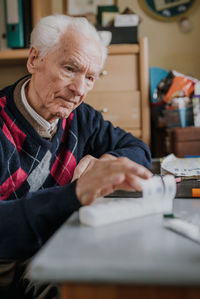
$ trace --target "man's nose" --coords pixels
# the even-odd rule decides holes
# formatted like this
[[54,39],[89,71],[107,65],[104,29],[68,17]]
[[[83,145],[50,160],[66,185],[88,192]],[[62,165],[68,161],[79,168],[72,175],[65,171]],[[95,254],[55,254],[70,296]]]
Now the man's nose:
[[77,75],[72,81],[70,85],[69,86],[70,90],[74,92],[76,96],[83,96],[85,93],[85,77],[81,75]]

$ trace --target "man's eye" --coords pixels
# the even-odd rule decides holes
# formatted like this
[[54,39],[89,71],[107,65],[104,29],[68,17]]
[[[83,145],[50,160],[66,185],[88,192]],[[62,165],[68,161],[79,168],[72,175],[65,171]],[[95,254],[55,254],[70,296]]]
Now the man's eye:
[[95,78],[92,76],[87,76],[87,79],[92,82],[94,82]]
[[65,69],[70,72],[73,72],[73,68],[70,66],[65,66]]

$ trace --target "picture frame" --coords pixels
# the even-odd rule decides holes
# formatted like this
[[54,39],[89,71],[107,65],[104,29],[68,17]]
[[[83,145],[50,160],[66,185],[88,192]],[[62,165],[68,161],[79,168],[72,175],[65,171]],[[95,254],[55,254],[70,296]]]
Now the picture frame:
[[117,5],[117,0],[66,0],[65,4],[66,8],[66,14],[69,15],[76,16],[95,15],[97,14],[97,7],[103,5],[101,6],[110,5]]

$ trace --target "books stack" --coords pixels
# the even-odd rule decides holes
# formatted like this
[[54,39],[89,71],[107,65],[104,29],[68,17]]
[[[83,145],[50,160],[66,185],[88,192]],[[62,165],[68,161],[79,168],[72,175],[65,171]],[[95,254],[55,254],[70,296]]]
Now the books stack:
[[32,28],[32,4],[31,0],[0,0],[0,50],[8,48],[28,48],[30,40],[30,35]]

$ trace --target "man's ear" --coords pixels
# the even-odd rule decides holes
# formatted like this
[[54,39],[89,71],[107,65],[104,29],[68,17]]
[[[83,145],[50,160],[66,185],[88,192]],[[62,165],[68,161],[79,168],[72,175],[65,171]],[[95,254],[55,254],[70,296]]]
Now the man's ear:
[[32,74],[38,69],[40,57],[39,59],[39,51],[33,47],[31,47],[28,58],[27,62],[27,66],[28,72]]

